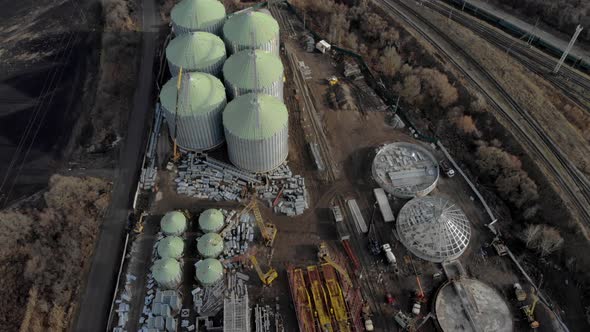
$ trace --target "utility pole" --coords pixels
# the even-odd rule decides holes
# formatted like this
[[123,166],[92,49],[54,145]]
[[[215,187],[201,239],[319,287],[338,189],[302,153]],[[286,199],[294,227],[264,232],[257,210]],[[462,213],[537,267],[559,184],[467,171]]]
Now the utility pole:
[[567,47],[553,70],[553,74],[559,73],[558,72],[560,68],[563,64],[579,35],[583,29],[580,24],[578,25],[575,32],[570,41]]
[[539,19],[538,17],[534,26],[531,30],[529,37],[527,40],[527,45],[531,45],[535,37],[535,33],[538,25]]

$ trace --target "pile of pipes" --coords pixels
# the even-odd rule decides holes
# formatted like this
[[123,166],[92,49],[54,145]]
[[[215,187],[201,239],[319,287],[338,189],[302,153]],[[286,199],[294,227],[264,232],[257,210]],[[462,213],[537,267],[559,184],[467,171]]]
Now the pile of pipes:
[[250,280],[249,276],[243,273],[234,270],[227,274],[229,275],[227,277],[226,295],[229,296],[233,294],[239,297],[247,296],[247,290],[246,283]]
[[290,216],[301,215],[308,207],[308,194],[305,185],[305,179],[299,175],[293,175],[291,171],[287,165],[282,165],[267,175],[270,183],[268,187],[263,187],[258,189],[258,194],[261,199],[266,200],[273,209],[275,213],[281,213]]
[[247,172],[203,154],[188,153],[184,156],[176,170],[177,176],[174,181],[177,185],[176,193],[197,198],[218,201],[234,201],[241,202],[247,195],[247,187],[257,188],[258,197],[269,202],[269,206],[274,208],[275,213],[281,213],[290,216],[301,215],[308,206],[308,196],[305,186],[305,181],[302,176],[293,174],[289,167],[285,163],[272,172],[262,175]]
[[225,287],[224,281],[219,281],[213,285],[206,287],[196,287],[192,292],[194,306],[196,311],[199,315],[208,316],[214,316],[221,310],[223,306],[223,302]]
[[115,310],[118,316],[118,321],[117,326],[112,330],[115,332],[125,331],[125,327],[127,323],[128,319],[129,309],[130,309],[129,302],[131,301],[132,287],[132,283],[136,280],[135,276],[130,274],[126,274],[126,281],[124,289],[121,293],[120,298],[115,301],[116,306]]
[[220,235],[223,237],[225,242],[224,249],[221,259],[226,268],[233,268],[240,262],[233,262],[232,258],[240,255],[244,255],[248,250],[251,242],[254,240],[254,217],[250,214],[242,214],[237,218],[227,218],[228,222],[227,226]]
[[274,322],[274,313],[272,309],[269,305],[261,306],[257,304],[254,309],[255,317],[255,332],[271,332],[271,325],[271,318]]

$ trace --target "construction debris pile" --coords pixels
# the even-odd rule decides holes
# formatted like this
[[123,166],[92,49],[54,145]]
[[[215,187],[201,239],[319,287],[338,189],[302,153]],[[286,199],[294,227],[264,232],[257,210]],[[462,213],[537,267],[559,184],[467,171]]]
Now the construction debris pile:
[[[290,216],[301,215],[308,206],[308,196],[303,176],[294,175],[288,166],[284,164],[267,174],[256,174],[244,171],[226,163],[217,160],[206,155],[189,153],[184,156],[176,170],[177,176],[175,180],[177,193],[201,199],[207,199],[217,201],[234,201],[241,202],[248,194],[248,187],[257,188],[257,192],[260,198],[268,202],[274,209],[275,213],[281,213]],[[167,168],[172,170],[172,165]]]

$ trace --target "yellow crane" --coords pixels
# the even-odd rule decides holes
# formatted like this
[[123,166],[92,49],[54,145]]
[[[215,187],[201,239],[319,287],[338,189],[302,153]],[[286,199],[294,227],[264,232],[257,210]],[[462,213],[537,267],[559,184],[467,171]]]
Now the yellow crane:
[[270,267],[268,271],[265,274],[261,269],[257,259],[254,255],[250,255],[249,258],[260,279],[265,286],[270,286],[274,280],[278,277],[278,273],[274,268]]
[[347,272],[345,268],[344,268],[338,264],[331,258],[328,246],[325,242],[321,242],[319,246],[318,251],[318,258],[325,263],[328,264],[338,271],[342,279],[351,287],[353,286],[352,281]]
[[536,319],[535,321],[534,313],[536,305],[538,302],[539,298],[533,293],[531,293],[532,303],[521,307],[521,309],[525,315],[527,319],[530,324],[530,327],[534,329],[539,328],[540,324]]
[[257,204],[256,198],[253,196],[251,201],[246,207],[242,213],[245,213],[252,209],[256,222],[259,229],[265,242],[265,246],[272,247],[277,233],[277,229],[275,225],[269,222],[268,223],[264,223],[262,216]]
[[178,110],[179,98],[182,80],[182,67],[180,67],[178,75],[177,84],[177,90],[175,108],[174,132],[173,145],[173,160],[175,163],[178,162],[181,156],[180,152],[178,150],[177,140],[178,126]]

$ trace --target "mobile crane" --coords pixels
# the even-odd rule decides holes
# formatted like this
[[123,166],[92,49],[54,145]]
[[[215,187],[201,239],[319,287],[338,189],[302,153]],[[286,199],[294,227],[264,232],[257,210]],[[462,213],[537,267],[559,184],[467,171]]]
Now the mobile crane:
[[531,328],[534,329],[539,328],[540,324],[536,319],[535,321],[534,313],[537,302],[538,303],[539,299],[537,295],[533,293],[531,293],[532,302],[533,303],[522,306],[521,309],[525,315],[529,323]]
[[264,223],[260,210],[259,210],[255,196],[253,196],[250,202],[243,211],[242,213],[246,213],[251,210],[253,211],[258,228],[259,228],[263,238],[264,238],[265,246],[272,247],[277,233],[277,229],[275,225],[269,222]]
[[324,262],[328,264],[338,271],[342,279],[351,287],[353,286],[352,281],[347,272],[345,268],[334,262],[331,257],[328,246],[325,242],[321,242],[318,248],[318,256],[319,260]]
[[262,271],[257,259],[254,255],[250,255],[249,258],[260,279],[265,286],[271,286],[272,282],[278,277],[278,273],[274,268],[270,267],[268,271],[265,273]]

